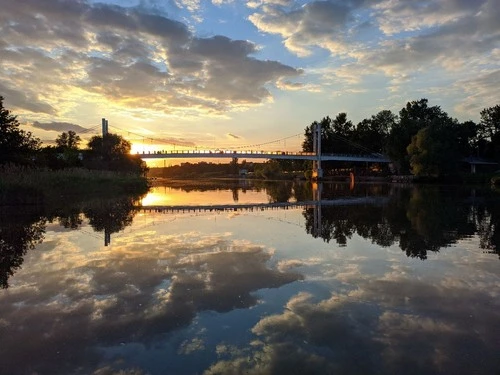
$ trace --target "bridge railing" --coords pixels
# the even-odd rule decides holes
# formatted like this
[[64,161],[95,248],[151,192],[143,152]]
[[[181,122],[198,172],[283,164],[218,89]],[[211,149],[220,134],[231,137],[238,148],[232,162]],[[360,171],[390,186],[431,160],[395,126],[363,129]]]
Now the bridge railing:
[[280,151],[257,151],[251,150],[247,151],[237,150],[239,151],[223,150],[168,150],[170,151],[162,150],[158,151],[149,151],[137,152],[138,155],[150,155],[154,154],[159,155],[166,154],[180,154],[178,155],[187,154],[224,154],[230,156],[235,154],[238,155],[256,154],[257,155],[288,155],[311,156],[316,155],[312,152],[302,152]]

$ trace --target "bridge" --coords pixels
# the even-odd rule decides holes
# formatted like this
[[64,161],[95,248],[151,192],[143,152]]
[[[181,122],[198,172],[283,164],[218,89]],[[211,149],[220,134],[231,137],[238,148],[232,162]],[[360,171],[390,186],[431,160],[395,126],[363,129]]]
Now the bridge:
[[[163,151],[137,153],[143,159],[175,159],[198,158],[206,159],[211,158],[219,159],[228,158],[236,159],[240,158],[251,159],[270,159],[293,160],[308,160],[313,162],[313,178],[323,178],[323,171],[321,165],[322,161],[366,162],[377,163],[390,163],[390,159],[382,154],[376,153],[369,153],[365,155],[343,154],[323,154],[321,151],[321,125],[317,123],[313,130],[313,152],[264,151],[256,151],[252,150],[248,151],[224,150],[201,150]],[[108,120],[102,117],[102,136],[108,134]]]
[[[318,160],[318,155],[312,152],[299,152],[277,151],[241,151],[219,150],[181,150],[179,151],[161,151],[150,153],[137,153],[143,159],[155,159],[180,158],[184,159],[189,158],[229,158],[262,159],[300,160],[307,160],[314,161]],[[390,159],[381,154],[358,155],[348,154],[320,154],[321,161],[341,161],[362,162],[389,163]]]

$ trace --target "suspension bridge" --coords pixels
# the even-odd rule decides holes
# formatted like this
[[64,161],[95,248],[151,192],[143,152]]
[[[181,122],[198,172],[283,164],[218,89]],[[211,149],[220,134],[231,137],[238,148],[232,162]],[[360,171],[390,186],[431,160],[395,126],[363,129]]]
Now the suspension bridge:
[[[143,159],[190,159],[194,158],[205,159],[237,159],[241,158],[248,159],[289,160],[304,160],[313,162],[313,178],[323,178],[323,172],[321,162],[326,161],[353,162],[376,163],[391,163],[390,159],[384,155],[370,150],[347,139],[340,139],[348,143],[352,146],[361,150],[363,154],[326,154],[321,152],[321,126],[318,124],[313,130],[313,152],[287,151],[265,151],[261,149],[263,146],[283,141],[287,139],[302,135],[299,134],[275,140],[252,145],[209,149],[208,147],[196,147],[192,149],[175,150],[176,144],[170,141],[148,137],[149,140],[158,144],[167,144],[174,146],[174,150],[146,151],[136,153]],[[103,117],[101,127],[103,136],[108,133],[109,127],[108,121]],[[113,127],[123,134],[138,136],[144,138],[143,136],[133,133],[129,131]],[[97,126],[87,130],[90,131],[95,130]]]

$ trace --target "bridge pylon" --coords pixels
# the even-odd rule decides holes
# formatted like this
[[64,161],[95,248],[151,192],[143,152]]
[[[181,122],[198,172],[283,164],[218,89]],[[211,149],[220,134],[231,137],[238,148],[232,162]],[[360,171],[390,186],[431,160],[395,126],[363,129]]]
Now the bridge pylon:
[[313,179],[323,179],[323,171],[321,165],[321,123],[316,123],[313,130],[313,151],[317,157],[313,162],[313,173],[312,175]]

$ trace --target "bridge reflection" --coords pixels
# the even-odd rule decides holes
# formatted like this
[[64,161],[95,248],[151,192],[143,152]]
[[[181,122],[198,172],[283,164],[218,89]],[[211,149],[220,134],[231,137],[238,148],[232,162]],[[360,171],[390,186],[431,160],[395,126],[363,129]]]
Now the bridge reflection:
[[387,202],[388,198],[382,197],[364,197],[360,198],[342,198],[331,200],[315,200],[295,202],[256,203],[246,204],[233,204],[211,205],[159,205],[137,206],[136,209],[147,212],[169,213],[190,212],[214,212],[219,211],[223,212],[240,211],[251,211],[279,209],[302,208],[306,208],[326,206],[341,206],[367,204],[382,204]]
[[312,236],[319,237],[322,231],[322,207],[347,206],[376,205],[378,206],[386,204],[389,200],[389,196],[357,196],[333,198],[334,199],[322,199],[322,183],[314,183],[312,186],[312,200],[289,201],[285,201],[266,203],[254,203],[214,204],[192,205],[187,204],[183,205],[138,205],[134,207],[137,210],[150,213],[170,214],[196,212],[232,212],[245,211],[247,212],[273,210],[285,210],[298,208],[302,208],[312,210],[313,214],[313,221]]

